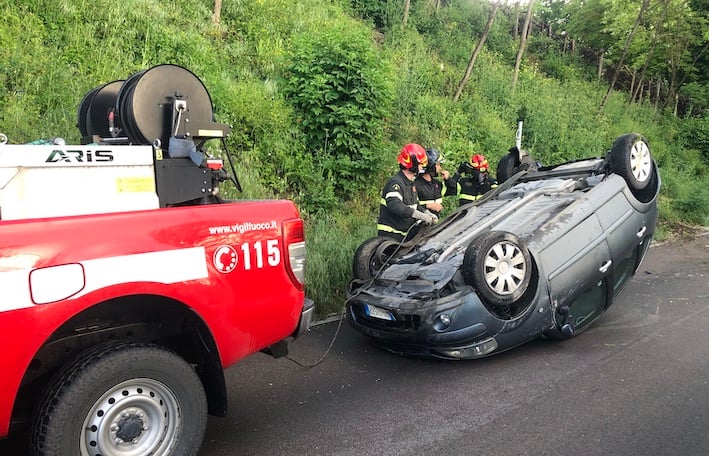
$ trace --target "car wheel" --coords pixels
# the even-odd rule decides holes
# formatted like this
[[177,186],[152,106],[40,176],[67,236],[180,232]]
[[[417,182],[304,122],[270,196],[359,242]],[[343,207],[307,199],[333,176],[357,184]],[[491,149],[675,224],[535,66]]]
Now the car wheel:
[[619,175],[625,179],[631,190],[641,190],[645,188],[651,180],[654,169],[650,150],[644,137],[635,133],[621,135],[613,143],[610,153],[610,167],[611,171]]
[[508,306],[514,303],[523,296],[529,285],[532,274],[532,266],[531,255],[522,241],[512,233],[500,231],[490,231],[478,237],[467,247],[464,257],[462,269],[464,280],[478,291],[480,297],[493,306]]
[[515,169],[519,164],[516,157],[513,153],[509,153],[502,156],[498,163],[496,176],[499,185],[515,174]]
[[396,251],[399,247],[399,243],[390,239],[383,237],[374,237],[366,240],[358,247],[354,255],[353,262],[353,274],[356,279],[368,280],[376,276],[381,269]]
[[192,456],[198,454],[206,428],[207,416],[206,396],[201,382],[193,368],[179,356],[155,345],[139,344],[115,344],[88,352],[62,369],[40,399],[32,428],[32,443],[35,455],[55,455],[109,456],[146,454]]

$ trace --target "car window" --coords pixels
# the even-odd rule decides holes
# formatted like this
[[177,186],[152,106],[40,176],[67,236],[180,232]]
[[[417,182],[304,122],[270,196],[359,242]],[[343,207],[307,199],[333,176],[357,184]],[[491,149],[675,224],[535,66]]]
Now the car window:
[[[608,293],[607,294],[608,284],[607,280],[599,280],[596,285],[580,295],[570,304],[570,314],[573,315],[576,329],[580,329],[594,321],[603,311],[606,308]],[[563,316],[557,315],[557,323],[562,324]]]
[[643,246],[639,246],[629,252],[630,253],[621,261],[614,266],[613,275],[613,294],[616,295],[620,292],[629,279],[632,278],[637,262],[640,249]]

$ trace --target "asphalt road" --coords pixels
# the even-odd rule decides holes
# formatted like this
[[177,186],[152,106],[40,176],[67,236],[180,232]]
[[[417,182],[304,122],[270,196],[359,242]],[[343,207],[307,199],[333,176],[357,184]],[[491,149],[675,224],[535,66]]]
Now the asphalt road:
[[[231,411],[226,418],[211,418],[200,456],[269,455],[519,455],[681,455],[709,455],[709,307],[709,234],[692,239],[652,246],[641,268],[610,310],[582,335],[567,341],[536,341],[487,359],[457,362],[406,358],[379,350],[343,322],[328,355],[316,367],[305,368],[285,358],[276,360],[258,353],[226,371]],[[292,344],[290,358],[312,365],[325,353],[339,327],[337,321],[315,326],[310,333]],[[0,456],[22,455],[18,443],[0,441]]]

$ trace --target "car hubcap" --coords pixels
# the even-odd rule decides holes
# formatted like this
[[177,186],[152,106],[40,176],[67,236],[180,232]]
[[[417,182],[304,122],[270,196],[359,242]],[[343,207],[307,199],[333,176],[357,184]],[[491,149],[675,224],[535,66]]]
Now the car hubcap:
[[500,295],[508,295],[514,293],[519,287],[525,277],[526,267],[524,256],[519,248],[513,244],[509,243],[498,243],[490,249],[485,259],[485,279],[490,288]]
[[633,175],[637,181],[642,182],[646,181],[649,178],[652,166],[650,154],[648,146],[642,140],[634,145],[631,151],[631,168]]
[[178,437],[181,424],[180,413],[177,399],[167,386],[153,379],[140,378],[127,381],[117,385],[104,394],[92,407],[84,422],[81,438],[81,456],[128,456],[149,454],[154,455],[169,455]]

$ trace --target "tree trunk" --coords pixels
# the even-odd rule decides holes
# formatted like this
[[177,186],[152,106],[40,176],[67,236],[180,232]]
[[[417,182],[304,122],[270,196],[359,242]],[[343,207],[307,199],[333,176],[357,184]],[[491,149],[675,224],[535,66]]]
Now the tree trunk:
[[[701,50],[694,55],[694,58],[690,66],[690,67],[695,68],[697,67],[697,63],[702,56],[709,48],[709,40],[702,48]],[[681,80],[679,82],[678,86],[683,86],[686,79],[691,73],[692,72],[685,71],[683,75]]]
[[220,19],[222,6],[222,0],[215,0],[214,5],[214,9],[212,17],[212,22],[214,25],[218,25],[220,23]]
[[603,111],[606,103],[618,79],[619,74],[623,67],[625,58],[635,33],[641,22],[643,14],[647,10],[650,0],[643,0],[642,4],[634,25],[627,38],[620,60],[617,65],[611,82],[606,93],[603,98],[600,105],[599,110]]
[[532,14],[534,0],[530,0],[525,18],[525,20],[521,36],[519,50],[517,55],[512,83],[512,91],[516,88],[517,83],[522,59],[527,41],[528,32]]
[[512,40],[516,40],[519,34],[519,23],[520,7],[520,3],[518,0],[514,5],[514,23],[512,33]]
[[[646,58],[642,69],[640,75],[640,81],[644,80],[646,72],[648,68],[652,58],[652,56],[657,46],[658,36],[663,29],[663,25],[667,19],[667,9],[666,4],[663,13],[658,20],[657,23],[653,29],[652,41],[651,42],[650,47],[646,54]],[[636,98],[637,94],[631,91],[630,104]],[[640,89],[636,88],[636,92]]]
[[403,27],[406,27],[408,20],[410,8],[410,0],[405,0],[404,4],[403,23]]
[[500,5],[500,1],[499,0],[492,4],[492,9],[487,22],[482,36],[472,54],[464,75],[460,82],[456,91],[453,97],[453,101],[458,101],[465,85],[468,81],[472,72],[476,60],[489,34],[495,17]]
[[[653,53],[656,45],[654,41],[650,49],[647,54],[646,60],[640,73],[639,80],[641,84],[645,77],[645,74],[650,62]],[[631,90],[631,94],[629,102],[632,103],[637,96],[637,92],[638,92],[640,88],[640,84],[638,84],[635,91]]]
[[601,49],[598,54],[597,78],[597,81],[601,82],[601,80],[603,69],[605,50]]

